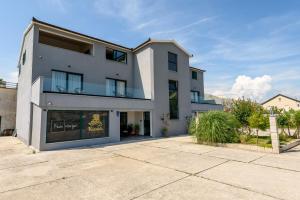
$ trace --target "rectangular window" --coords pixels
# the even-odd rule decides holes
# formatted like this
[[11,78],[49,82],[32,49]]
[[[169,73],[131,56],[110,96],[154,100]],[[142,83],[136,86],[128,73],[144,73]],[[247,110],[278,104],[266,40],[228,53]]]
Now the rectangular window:
[[199,101],[200,96],[200,92],[198,91],[191,91],[191,102],[194,103],[198,103]]
[[93,45],[88,43],[65,37],[47,32],[43,31],[39,31],[39,43],[44,44],[51,46],[69,50],[74,51],[85,54],[87,54],[91,55],[92,53]]
[[52,76],[51,91],[56,92],[75,93],[81,93],[83,88],[83,75],[69,72],[65,72],[53,70],[52,72]]
[[127,61],[127,53],[120,51],[108,48],[106,48],[106,59],[107,59],[123,63],[125,63],[126,65]]
[[25,50],[22,56],[22,64],[23,66],[26,62],[26,52]]
[[177,81],[169,80],[169,107],[170,115],[170,119],[177,119],[179,118],[178,103],[178,83]]
[[112,96],[125,97],[126,95],[126,81],[122,80],[119,80],[107,78],[106,81],[106,95],[108,96]]
[[196,71],[192,71],[192,79],[197,80],[197,72]]
[[108,137],[108,115],[109,115],[108,111],[58,111],[50,110],[52,111],[48,111],[47,118],[47,130],[46,143],[60,142],[84,139],[99,138],[104,137]]
[[172,71],[176,71],[177,73],[177,54],[176,54],[169,52],[168,53],[168,69]]

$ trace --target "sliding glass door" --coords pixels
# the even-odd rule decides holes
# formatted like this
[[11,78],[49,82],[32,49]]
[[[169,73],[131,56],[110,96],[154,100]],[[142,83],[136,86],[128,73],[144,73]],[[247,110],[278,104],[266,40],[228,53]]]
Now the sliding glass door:
[[78,74],[67,72],[57,71],[53,70],[52,73],[52,90],[50,91],[57,92],[78,93],[81,93],[82,89],[82,82],[83,76],[82,74]]
[[67,86],[67,74],[65,72],[53,71],[52,72],[52,91],[55,92],[66,92]]
[[111,79],[106,79],[106,95],[109,96],[115,96],[115,91],[116,93],[115,88],[116,90],[115,80]]
[[126,93],[126,82],[124,81],[116,81],[117,85],[117,91],[116,89],[117,93],[117,96],[125,97]]
[[73,74],[68,74],[68,92],[71,93],[80,93],[82,89],[82,77],[81,75]]
[[125,97],[126,95],[126,81],[113,79],[107,78],[106,81],[106,95],[108,96],[112,96]]

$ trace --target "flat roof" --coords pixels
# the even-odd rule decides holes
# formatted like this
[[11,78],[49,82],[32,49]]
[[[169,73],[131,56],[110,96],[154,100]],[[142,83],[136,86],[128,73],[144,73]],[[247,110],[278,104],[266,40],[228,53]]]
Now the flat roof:
[[125,47],[125,46],[114,43],[101,39],[84,34],[68,29],[58,26],[42,21],[39,20],[34,17],[32,19],[33,24],[34,23],[35,23],[53,28],[68,32],[74,34],[90,39],[94,40],[111,45],[128,50],[133,52],[138,50],[149,44],[154,43],[171,43],[173,44],[180,49],[190,57],[194,56],[187,51],[180,45],[174,40],[158,40],[149,38],[144,42],[140,44],[134,48]]

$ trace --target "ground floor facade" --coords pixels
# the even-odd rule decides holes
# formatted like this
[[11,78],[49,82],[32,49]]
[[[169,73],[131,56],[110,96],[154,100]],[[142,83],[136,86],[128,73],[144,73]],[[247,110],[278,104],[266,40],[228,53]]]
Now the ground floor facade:
[[[105,143],[118,142],[124,137],[136,136],[157,137],[162,137],[162,127],[167,127],[167,135],[172,136],[187,133],[187,124],[189,117],[198,112],[202,112],[210,110],[222,109],[221,105],[200,104],[190,105],[183,108],[179,107],[180,117],[174,120],[169,119],[167,112],[168,108],[161,105],[151,99],[127,98],[123,98],[104,96],[81,95],[75,94],[50,93],[44,92],[42,83],[37,80],[32,86],[30,103],[23,102],[18,106],[17,115],[17,135],[24,143],[38,150],[49,150],[91,145]],[[22,109],[28,107],[28,109]]]
[[[153,110],[132,110],[107,108],[93,109],[76,109],[72,108],[66,109],[61,108],[51,109],[44,109],[36,105],[32,104],[32,118],[31,133],[29,136],[29,145],[38,150],[48,150],[68,148],[82,146],[117,142],[124,138],[135,136],[156,137],[160,137],[162,133],[157,133],[153,132],[154,127],[153,118]],[[183,127],[179,127],[177,128],[185,130],[180,134],[186,134],[186,125]],[[169,122],[168,126],[176,126],[173,122]],[[170,131],[169,135],[177,135],[177,133]]]

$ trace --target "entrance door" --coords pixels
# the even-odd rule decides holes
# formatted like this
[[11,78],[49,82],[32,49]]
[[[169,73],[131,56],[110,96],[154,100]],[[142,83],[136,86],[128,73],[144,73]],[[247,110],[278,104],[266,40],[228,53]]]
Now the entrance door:
[[127,121],[128,116],[127,118],[127,112],[120,112],[120,136],[123,137],[128,136],[128,132]]
[[144,117],[144,135],[146,136],[150,136],[150,112],[145,112],[143,113]]

